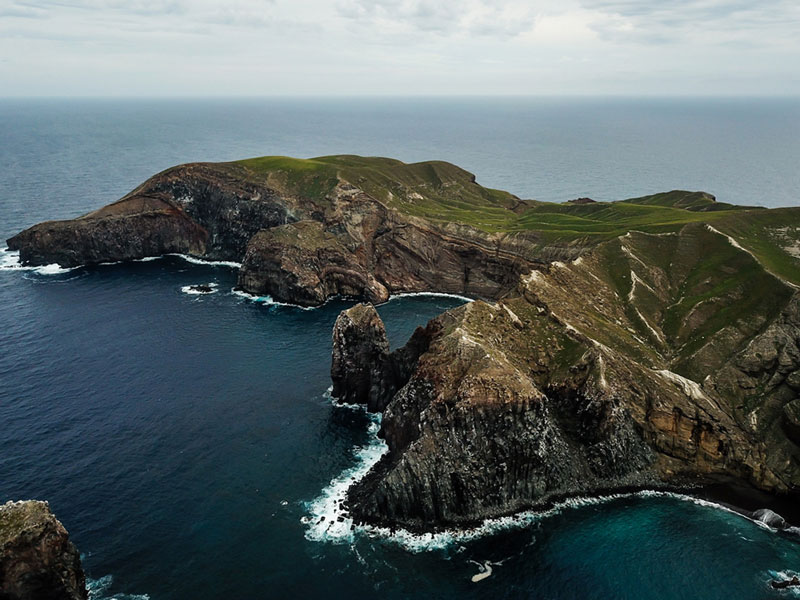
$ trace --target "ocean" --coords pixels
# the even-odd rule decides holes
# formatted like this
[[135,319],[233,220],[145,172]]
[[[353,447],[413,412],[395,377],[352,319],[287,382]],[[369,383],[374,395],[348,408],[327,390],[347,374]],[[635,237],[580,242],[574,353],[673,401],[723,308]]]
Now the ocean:
[[[358,408],[335,406],[328,395],[331,329],[338,312],[350,304],[340,299],[309,311],[232,294],[237,272],[231,266],[193,263],[179,257],[68,270],[16,268],[13,255],[2,253],[0,264],[0,499],[47,499],[83,554],[94,600],[180,600],[286,598],[386,598],[709,599],[746,600],[790,596],[770,589],[768,581],[781,573],[800,572],[800,542],[720,507],[678,495],[644,494],[574,501],[545,512],[494,522],[472,534],[447,533],[423,538],[354,528],[345,520],[329,527],[338,495],[382,453],[375,417]],[[800,204],[800,103],[792,100],[456,99],[55,100],[0,100],[0,235],[4,239],[39,220],[73,217],[113,201],[156,172],[178,163],[277,154],[305,157],[346,153],[392,156],[407,161],[443,159],[473,171],[481,184],[509,190],[523,198],[559,201],[585,196],[608,201],[678,188],[705,190],[728,202],[782,207]],[[464,300],[450,297],[399,296],[379,308],[394,348],[403,344],[415,327]],[[186,294],[186,285],[215,283],[212,295]],[[489,562],[493,574],[476,584],[470,579]]]

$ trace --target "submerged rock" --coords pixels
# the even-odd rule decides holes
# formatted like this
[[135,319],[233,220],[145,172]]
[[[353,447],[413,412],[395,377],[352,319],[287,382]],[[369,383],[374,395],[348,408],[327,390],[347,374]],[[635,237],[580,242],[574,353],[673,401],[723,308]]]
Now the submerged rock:
[[7,600],[86,600],[88,596],[83,572],[78,551],[70,541],[67,531],[51,512],[46,502],[33,501],[7,502],[0,507],[0,598]]
[[785,589],[793,587],[800,587],[800,579],[798,576],[794,576],[789,579],[781,580],[773,580],[770,582],[771,586],[775,589]]
[[769,509],[763,508],[765,509],[758,509],[752,513],[752,518],[776,529],[783,529],[787,527],[787,523],[782,516]]

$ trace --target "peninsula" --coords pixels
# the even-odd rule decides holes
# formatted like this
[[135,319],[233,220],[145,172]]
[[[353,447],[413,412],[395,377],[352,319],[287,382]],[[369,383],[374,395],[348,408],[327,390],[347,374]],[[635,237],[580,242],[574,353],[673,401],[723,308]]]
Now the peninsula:
[[[632,489],[730,484],[763,491],[778,497],[797,497],[800,477],[800,208],[766,209],[725,204],[704,192],[674,191],[614,202],[575,201],[558,204],[527,200],[479,185],[471,173],[445,162],[404,163],[386,158],[334,156],[305,160],[282,157],[181,165],[156,175],[118,201],[74,220],[42,222],[7,240],[24,264],[77,266],[177,253],[241,263],[237,286],[245,292],[303,306],[316,306],[337,295],[368,301],[341,313],[334,330],[333,365],[334,395],[383,413],[382,432],[390,450],[366,477],[351,488],[347,501],[351,514],[361,522],[420,530],[471,524],[574,495]],[[391,351],[374,305],[402,292],[446,292],[476,300],[444,314],[417,330],[405,347]]]

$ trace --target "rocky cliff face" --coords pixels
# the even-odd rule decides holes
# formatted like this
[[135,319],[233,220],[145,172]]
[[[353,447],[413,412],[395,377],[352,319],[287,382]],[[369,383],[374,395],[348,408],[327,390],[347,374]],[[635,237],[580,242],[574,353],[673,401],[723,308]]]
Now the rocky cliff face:
[[[395,378],[392,386],[371,386],[367,401],[372,408],[384,405],[382,432],[390,451],[371,472],[350,490],[348,501],[353,516],[365,522],[418,529],[469,524],[574,495],[646,487],[698,486],[715,482],[739,482],[777,494],[791,494],[800,489],[800,452],[795,439],[794,383],[798,370],[798,298],[792,287],[754,267],[753,257],[704,227],[689,227],[669,238],[636,234],[604,244],[575,262],[533,272],[520,283],[519,292],[493,305],[478,301],[446,313],[415,334],[415,357],[404,378]],[[365,372],[380,382],[393,361],[384,344],[371,348],[355,341],[382,329],[375,314],[365,321],[343,314],[336,326],[348,322],[347,335],[335,335],[335,353],[346,354],[349,347],[360,349],[353,368],[337,364],[355,380],[340,379],[340,394],[357,388]],[[696,243],[721,256],[728,270],[716,273],[694,252]],[[676,252],[660,261],[646,260],[648,251],[672,245]],[[747,308],[748,319],[718,319],[719,310],[734,315]],[[725,291],[708,296],[719,280]],[[363,393],[349,399],[365,402]]]
[[7,600],[86,600],[88,596],[78,551],[70,541],[66,530],[50,511],[47,503],[35,501],[9,502],[0,507],[0,598]]
[[[455,227],[409,215],[347,180],[344,175],[334,170],[330,183],[320,192],[315,178],[301,185],[287,182],[285,171],[258,172],[237,163],[182,165],[155,176],[117,202],[74,220],[43,222],[7,240],[10,250],[19,250],[22,263],[34,265],[57,263],[66,267],[178,253],[241,262],[238,287],[255,295],[271,295],[275,300],[307,306],[318,305],[335,295],[357,297],[380,303],[396,292],[442,291],[496,299],[515,287],[520,275],[539,262],[514,236],[488,234],[466,225]],[[453,181],[437,181],[438,189],[448,190],[457,184],[482,189],[458,170]],[[572,254],[574,250],[550,250],[559,256]]]

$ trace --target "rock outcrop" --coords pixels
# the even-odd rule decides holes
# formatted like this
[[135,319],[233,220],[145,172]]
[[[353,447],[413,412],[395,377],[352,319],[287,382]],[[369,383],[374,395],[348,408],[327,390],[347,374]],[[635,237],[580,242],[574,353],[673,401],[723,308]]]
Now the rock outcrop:
[[78,551],[69,539],[67,531],[51,512],[46,502],[33,501],[7,502],[0,507],[0,599],[9,600],[86,600],[88,596],[83,572]]

